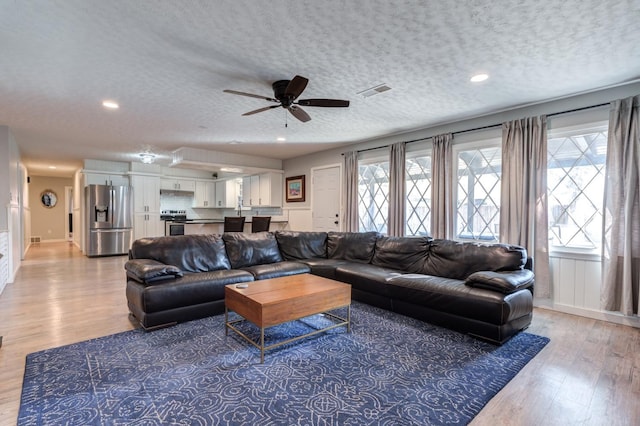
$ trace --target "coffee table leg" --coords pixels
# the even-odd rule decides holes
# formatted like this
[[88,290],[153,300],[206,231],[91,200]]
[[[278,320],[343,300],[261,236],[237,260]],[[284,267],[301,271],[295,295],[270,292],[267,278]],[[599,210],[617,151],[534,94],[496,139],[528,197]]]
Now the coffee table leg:
[[265,348],[264,343],[264,327],[261,327],[260,345],[261,355],[261,364],[264,363],[264,352]]
[[229,330],[228,323],[228,309],[225,305],[225,336],[228,336],[228,328]]

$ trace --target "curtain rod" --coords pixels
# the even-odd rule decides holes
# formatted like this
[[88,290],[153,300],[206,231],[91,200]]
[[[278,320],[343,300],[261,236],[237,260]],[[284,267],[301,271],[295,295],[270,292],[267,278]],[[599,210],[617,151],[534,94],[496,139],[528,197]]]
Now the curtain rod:
[[[547,117],[551,117],[559,115],[571,113],[610,105],[610,102],[605,103],[572,109],[548,114],[546,114]],[[495,124],[483,126],[478,127],[459,131],[456,132],[452,132],[453,135],[458,134],[466,133],[498,127],[502,127],[502,123],[498,123],[500,124]],[[385,148],[390,146],[390,144],[382,146],[357,150],[357,153],[370,151]],[[422,141],[427,140],[433,138],[433,136],[429,136],[421,138],[412,140],[404,141],[404,143],[410,143]],[[340,154],[344,156],[344,153]]]

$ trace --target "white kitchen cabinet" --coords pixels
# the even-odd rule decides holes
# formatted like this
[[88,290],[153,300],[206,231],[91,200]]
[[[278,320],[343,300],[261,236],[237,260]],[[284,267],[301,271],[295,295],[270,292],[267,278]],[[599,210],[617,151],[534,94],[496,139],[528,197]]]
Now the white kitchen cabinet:
[[260,206],[260,175],[244,176],[242,189],[243,197],[242,203],[243,207]]
[[85,173],[85,185],[104,185],[123,186],[127,186],[130,184],[128,176],[119,174],[98,173],[92,172],[90,173]]
[[259,204],[262,206],[269,206],[282,207],[282,199],[283,187],[282,174],[278,173],[266,173],[260,175],[260,198]]
[[153,237],[162,236],[165,234],[164,225],[164,221],[160,219],[160,212],[153,213],[135,212],[134,215],[134,240],[147,237]]
[[180,191],[191,192],[195,192],[195,180],[190,179],[172,178],[165,178],[167,177],[161,179],[161,189],[164,190]]
[[132,175],[131,180],[133,188],[134,220],[134,239],[147,237],[164,236],[164,223],[160,218],[160,177],[154,176]]
[[215,182],[215,207],[220,208],[238,208],[237,193],[238,195],[237,187],[238,185],[235,179],[220,181]]
[[132,175],[131,180],[133,188],[134,211],[137,212],[147,213],[152,212],[160,212],[160,178],[156,176],[146,176]]
[[270,172],[257,175],[247,176],[243,178],[243,206],[248,207],[267,206],[282,207],[282,174]]
[[251,176],[244,176],[242,179],[242,206],[245,207],[249,207],[252,205],[251,202]]
[[193,206],[191,207],[198,208],[210,208],[215,207],[215,193],[216,187],[215,182],[197,181],[195,183],[195,190]]

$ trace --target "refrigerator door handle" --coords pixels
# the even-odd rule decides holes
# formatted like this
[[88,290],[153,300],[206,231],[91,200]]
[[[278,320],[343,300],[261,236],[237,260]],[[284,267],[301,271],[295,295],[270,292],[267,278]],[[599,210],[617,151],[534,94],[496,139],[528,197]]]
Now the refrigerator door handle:
[[109,189],[109,203],[110,209],[109,218],[108,220],[112,227],[113,227],[114,223],[114,218],[113,218],[115,202],[115,190],[112,186]]

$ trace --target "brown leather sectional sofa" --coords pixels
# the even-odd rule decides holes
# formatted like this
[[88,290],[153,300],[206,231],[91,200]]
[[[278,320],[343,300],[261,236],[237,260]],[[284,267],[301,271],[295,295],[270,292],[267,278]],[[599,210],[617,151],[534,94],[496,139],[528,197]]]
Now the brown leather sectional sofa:
[[126,295],[130,312],[146,330],[224,312],[224,285],[303,273],[311,273],[351,284],[353,299],[449,328],[501,344],[530,324],[532,318],[534,278],[525,248],[513,245],[464,243],[420,237],[385,237],[375,233],[307,232],[280,231],[251,234],[234,233],[147,238],[135,241],[130,251],[130,259],[125,266],[127,277]]

